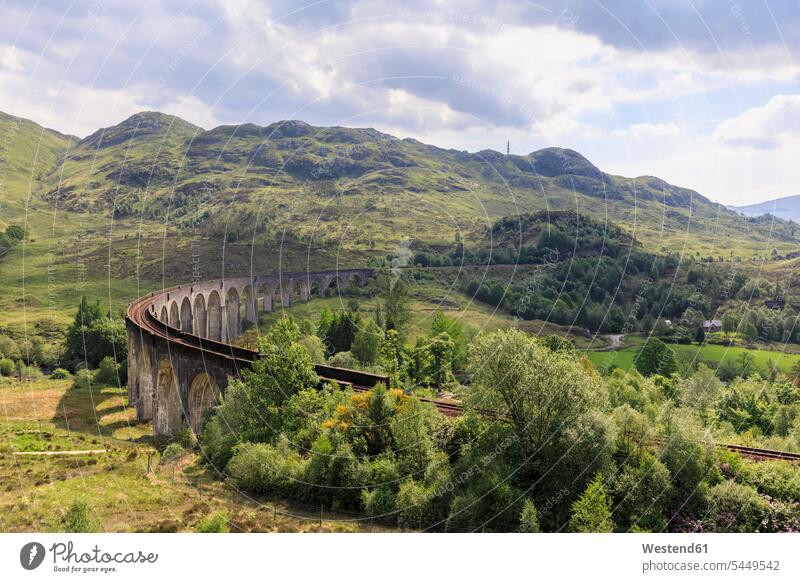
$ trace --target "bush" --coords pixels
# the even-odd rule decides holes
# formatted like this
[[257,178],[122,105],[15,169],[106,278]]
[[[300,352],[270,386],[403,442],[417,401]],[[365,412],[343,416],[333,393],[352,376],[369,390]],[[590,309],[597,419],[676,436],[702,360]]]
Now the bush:
[[82,389],[86,389],[90,388],[94,380],[94,374],[89,369],[82,368],[77,371],[74,378],[73,384],[73,388]]
[[337,353],[328,359],[328,365],[335,367],[342,368],[356,369],[360,367],[359,363],[350,351],[343,351]]
[[613,523],[611,517],[611,499],[604,486],[602,476],[598,474],[579,498],[571,507],[571,517],[569,523],[570,530],[574,532],[591,533],[607,533],[613,531]]
[[304,468],[304,464],[297,452],[293,450],[288,441],[282,440],[276,446],[260,443],[244,443],[236,447],[232,458],[228,463],[228,472],[233,480],[242,488],[259,493],[284,493],[288,495],[297,494],[297,482]]
[[10,376],[14,374],[16,369],[14,363],[11,359],[3,357],[5,358],[0,358],[0,376]]
[[86,502],[82,501],[74,501],[58,524],[57,529],[69,533],[89,533],[97,531],[98,527],[97,520],[92,516],[90,508]]
[[112,356],[106,356],[101,360],[99,368],[95,371],[94,380],[98,385],[119,385],[119,366]]
[[227,515],[221,511],[215,511],[200,520],[196,526],[196,531],[199,533],[228,533],[229,531]]
[[186,427],[182,427],[172,435],[174,443],[181,445],[185,449],[192,449],[196,446],[197,442],[196,436],[190,428]]
[[40,368],[36,364],[26,365],[20,359],[16,364],[17,373],[21,381],[26,381],[28,382],[37,380],[43,377],[43,374]]
[[71,376],[67,370],[63,368],[57,368],[50,373],[50,378],[54,380],[66,379]]
[[705,527],[708,531],[717,532],[729,532],[752,533],[758,531],[769,510],[769,505],[765,499],[761,497],[753,487],[727,480],[709,489],[709,511],[704,520]]
[[745,467],[744,476],[748,483],[754,486],[758,491],[771,497],[790,502],[800,500],[800,468],[791,463],[783,461],[764,461],[760,462],[748,463]]
[[520,517],[520,531],[526,533],[540,533],[540,528],[538,518],[538,513],[535,506],[531,500],[527,499],[524,502],[522,511]]
[[174,442],[167,446],[163,452],[161,457],[163,461],[168,462],[173,461],[178,459],[184,455],[185,451],[184,447],[180,443]]

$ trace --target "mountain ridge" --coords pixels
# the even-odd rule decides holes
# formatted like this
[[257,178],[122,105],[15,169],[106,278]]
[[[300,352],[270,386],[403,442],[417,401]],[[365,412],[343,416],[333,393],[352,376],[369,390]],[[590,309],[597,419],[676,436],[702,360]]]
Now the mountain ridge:
[[[693,190],[673,185],[655,176],[623,177],[604,172],[578,151],[549,146],[523,155],[509,155],[489,149],[476,152],[442,148],[410,138],[398,138],[371,128],[316,127],[300,120],[282,120],[263,126],[254,124],[222,125],[207,130],[170,114],[144,110],[75,142],[59,133],[41,129],[56,145],[49,169],[37,168],[34,194],[47,204],[66,210],[104,212],[118,219],[139,218],[170,221],[170,227],[198,229],[201,234],[225,233],[233,211],[241,232],[288,229],[301,238],[314,235],[315,224],[325,222],[325,236],[375,248],[375,238],[385,239],[391,246],[410,233],[429,243],[439,243],[461,230],[467,239],[481,237],[493,220],[518,213],[569,209],[609,220],[628,229],[652,249],[697,244],[703,252],[716,253],[721,240],[732,239],[755,251],[771,244],[800,244],[800,230],[791,224],[743,217]],[[353,215],[366,218],[363,222],[352,222]],[[383,231],[380,237],[370,230],[375,226]],[[268,226],[255,224],[266,219]]]
[[800,222],[800,195],[791,195],[777,198],[758,203],[746,205],[730,205],[728,208],[744,215],[752,217],[763,216],[768,214],[786,220],[792,220],[796,222]]

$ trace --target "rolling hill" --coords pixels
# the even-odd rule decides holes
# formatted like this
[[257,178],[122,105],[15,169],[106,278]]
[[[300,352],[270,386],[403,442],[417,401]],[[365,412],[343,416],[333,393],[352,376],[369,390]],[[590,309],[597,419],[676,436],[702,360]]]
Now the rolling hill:
[[800,226],[792,222],[743,216],[695,192],[649,176],[628,178],[605,173],[576,151],[553,147],[518,156],[488,150],[473,153],[441,148],[367,129],[312,126],[301,121],[281,121],[263,127],[251,124],[224,126],[206,130],[172,115],[144,111],[80,140],[13,116],[0,114],[0,225],[25,224],[29,238],[0,261],[0,282],[5,292],[0,301],[0,323],[45,312],[54,319],[63,318],[62,306],[75,304],[81,292],[109,298],[111,304],[119,307],[136,295],[172,282],[273,269],[298,269],[363,264],[409,245],[414,250],[448,246],[458,237],[467,247],[484,245],[487,233],[499,219],[546,211],[574,211],[623,228],[649,252],[673,251],[708,256],[768,256],[774,247],[784,254],[800,247]]

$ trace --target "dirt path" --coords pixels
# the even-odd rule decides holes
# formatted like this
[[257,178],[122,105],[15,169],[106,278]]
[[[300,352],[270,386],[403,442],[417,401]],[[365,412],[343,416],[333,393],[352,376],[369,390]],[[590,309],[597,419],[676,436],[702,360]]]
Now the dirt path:
[[79,450],[57,451],[46,451],[24,452],[15,452],[14,455],[23,456],[43,456],[66,455],[73,455],[94,454],[107,453],[107,449],[97,449],[93,450]]
[[596,336],[604,339],[610,342],[609,345],[597,348],[592,349],[591,351],[596,351],[600,352],[605,351],[612,351],[620,349],[623,347],[623,342],[624,334],[601,334],[603,335]]

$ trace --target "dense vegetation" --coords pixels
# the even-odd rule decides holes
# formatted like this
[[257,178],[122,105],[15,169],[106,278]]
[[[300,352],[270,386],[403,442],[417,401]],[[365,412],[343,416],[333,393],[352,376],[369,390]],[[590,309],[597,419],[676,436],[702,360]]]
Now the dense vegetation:
[[502,307],[522,319],[537,319],[563,325],[581,327],[593,332],[622,333],[642,331],[676,344],[697,341],[705,320],[721,319],[728,342],[735,336],[750,341],[800,343],[800,327],[796,310],[785,302],[787,288],[764,278],[748,276],[737,261],[710,257],[683,258],[675,254],[658,255],[644,251],[639,243],[622,229],[572,212],[548,212],[501,219],[496,222],[481,244],[469,251],[460,241],[448,252],[419,250],[412,258],[415,266],[484,265],[498,264],[531,265],[531,269],[519,271],[510,282],[487,271],[460,279],[462,290],[480,301]]
[[[714,435],[748,434],[753,438],[778,434],[800,446],[800,391],[795,378],[778,374],[768,378],[746,373],[726,384],[704,365],[683,377],[669,364],[670,348],[657,340],[642,347],[641,372],[616,370],[604,377],[566,340],[557,336],[538,338],[510,329],[464,339],[470,333],[442,314],[437,315],[429,334],[410,346],[402,341],[403,329],[377,325],[384,307],[368,322],[359,319],[351,344],[374,344],[362,362],[391,376],[390,385],[359,394],[330,384],[319,389],[311,355],[334,328],[349,329],[357,317],[352,307],[337,313],[324,312],[317,327],[285,318],[278,320],[259,341],[262,359],[229,387],[224,400],[211,414],[199,441],[208,463],[238,486],[256,493],[358,512],[404,528],[443,531],[792,531],[800,527],[800,469],[784,463],[752,463],[714,447]],[[434,389],[456,391],[465,402],[466,414],[449,419],[415,397]],[[328,353],[328,361],[360,362],[341,343]],[[453,370],[464,370],[465,383],[459,383]]]

